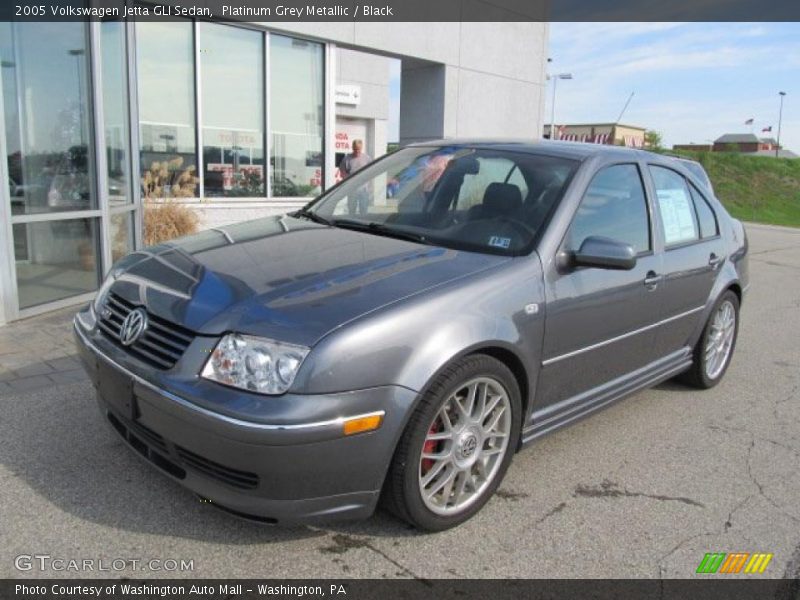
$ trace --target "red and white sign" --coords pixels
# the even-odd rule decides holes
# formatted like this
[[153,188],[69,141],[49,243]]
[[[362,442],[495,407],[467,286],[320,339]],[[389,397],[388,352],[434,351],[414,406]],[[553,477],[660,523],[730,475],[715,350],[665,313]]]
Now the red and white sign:
[[[223,187],[226,191],[232,189],[234,185],[234,165],[225,163],[209,163],[206,167],[206,171],[213,172],[223,172]],[[238,171],[241,174],[245,175],[249,173],[257,173],[259,177],[263,180],[263,167],[260,165],[240,165]]]
[[370,154],[370,149],[366,145],[366,140],[368,128],[366,120],[354,119],[343,119],[339,118],[336,123],[335,144],[335,153],[350,153],[353,140],[360,139],[365,143],[364,153]]

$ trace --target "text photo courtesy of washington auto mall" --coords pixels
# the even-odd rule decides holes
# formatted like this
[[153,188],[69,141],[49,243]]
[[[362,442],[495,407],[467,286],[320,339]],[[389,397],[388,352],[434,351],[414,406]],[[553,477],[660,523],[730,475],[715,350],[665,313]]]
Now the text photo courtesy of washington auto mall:
[[800,4],[778,0],[634,1],[624,0],[236,0],[7,0],[0,14],[0,600],[343,598],[800,600]]

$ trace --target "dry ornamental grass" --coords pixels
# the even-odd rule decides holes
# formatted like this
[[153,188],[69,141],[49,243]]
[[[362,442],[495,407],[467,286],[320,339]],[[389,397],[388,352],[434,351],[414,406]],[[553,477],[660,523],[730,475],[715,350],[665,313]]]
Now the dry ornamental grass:
[[191,207],[186,205],[168,201],[161,202],[149,202],[144,205],[144,244],[149,246],[197,232],[199,223],[199,217]]
[[149,246],[197,232],[199,223],[199,215],[189,206],[175,202],[174,198],[190,198],[196,196],[197,179],[194,165],[182,170],[183,159],[179,157],[172,160],[160,162],[153,162],[149,170],[145,172],[141,179],[144,201],[144,243]]

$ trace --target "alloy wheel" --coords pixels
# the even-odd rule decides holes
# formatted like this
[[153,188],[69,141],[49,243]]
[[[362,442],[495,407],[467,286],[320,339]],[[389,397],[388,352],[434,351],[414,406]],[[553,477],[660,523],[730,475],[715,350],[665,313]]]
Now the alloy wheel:
[[735,308],[730,301],[726,299],[717,309],[712,319],[710,330],[707,337],[704,352],[706,376],[710,379],[716,379],[724,369],[730,356],[735,334],[736,324]]
[[512,424],[511,406],[508,393],[499,381],[488,377],[479,377],[466,382],[447,398],[430,424],[419,459],[419,488],[423,502],[428,509],[439,515],[450,515],[462,511],[478,500],[496,476],[507,452]]

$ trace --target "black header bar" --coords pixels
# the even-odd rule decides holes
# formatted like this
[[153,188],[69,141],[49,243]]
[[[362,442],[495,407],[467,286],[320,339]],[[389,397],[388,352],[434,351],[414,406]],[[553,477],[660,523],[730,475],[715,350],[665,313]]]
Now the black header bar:
[[286,580],[155,579],[143,580],[119,579],[0,579],[0,598],[7,600],[131,600],[135,599],[192,600],[253,600],[267,598],[274,600],[292,599],[389,600],[400,598],[407,600],[453,599],[462,600],[557,600],[561,599],[624,600],[654,599],[667,600],[701,599],[706,600],[797,600],[800,587],[797,580],[767,579],[702,575],[690,580],[431,580],[420,579],[398,580]]
[[688,21],[757,22],[800,21],[800,1],[796,0],[366,0],[162,0],[156,3],[133,0],[1,0],[0,5],[0,21],[78,21],[107,19],[122,20],[173,20],[193,17],[221,21],[290,22],[601,22],[621,21],[626,22]]

